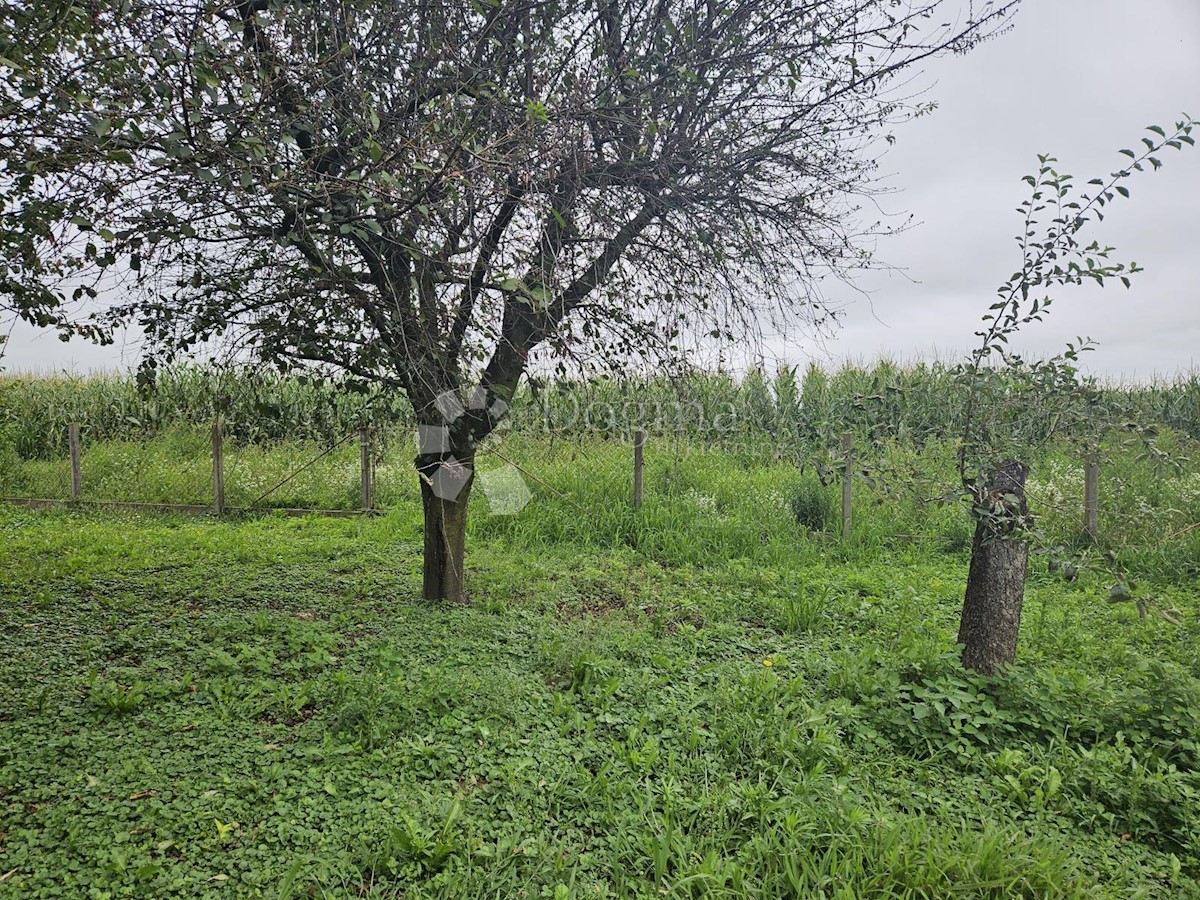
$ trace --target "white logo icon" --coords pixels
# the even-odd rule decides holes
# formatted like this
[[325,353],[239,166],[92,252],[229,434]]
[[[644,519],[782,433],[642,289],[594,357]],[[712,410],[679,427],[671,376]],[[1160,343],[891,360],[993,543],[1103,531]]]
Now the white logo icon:
[[[450,454],[450,428],[466,411],[456,393],[448,390],[437,397],[434,404],[446,425],[418,425],[417,441],[419,455],[444,457],[434,464],[432,473],[425,476],[434,495],[441,499],[453,502],[471,479],[474,470]],[[507,464],[498,469],[478,472],[480,485],[487,499],[491,512],[496,515],[516,515],[533,499],[531,493],[519,470],[513,464]],[[481,385],[474,389],[467,407],[473,411],[486,410],[492,419],[498,419],[508,410],[508,404],[497,397],[488,407],[486,389]]]

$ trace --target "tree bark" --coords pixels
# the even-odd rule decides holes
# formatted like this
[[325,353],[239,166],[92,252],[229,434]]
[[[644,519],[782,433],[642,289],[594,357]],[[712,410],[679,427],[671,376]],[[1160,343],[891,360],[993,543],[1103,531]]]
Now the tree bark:
[[423,597],[427,600],[440,600],[466,605],[465,580],[465,537],[468,505],[473,479],[473,472],[451,500],[438,495],[425,476],[421,478],[421,487],[424,521]]
[[1002,463],[990,473],[987,491],[980,502],[985,514],[979,515],[973,545],[958,640],[963,647],[962,660],[963,666],[990,676],[1015,661],[1029,551],[1028,542],[1019,538],[1019,527],[1027,515],[1025,483],[1029,468],[1019,462],[1010,460]]

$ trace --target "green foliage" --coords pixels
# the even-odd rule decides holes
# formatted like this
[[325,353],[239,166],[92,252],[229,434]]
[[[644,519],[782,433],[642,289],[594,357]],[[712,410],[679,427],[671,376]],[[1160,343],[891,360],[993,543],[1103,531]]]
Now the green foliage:
[[[450,609],[419,603],[420,511],[403,423],[393,424],[377,470],[386,517],[343,521],[254,518],[220,522],[80,512],[0,511],[0,794],[8,835],[0,844],[0,888],[22,896],[113,892],[163,896],[718,896],[1200,896],[1200,684],[1197,679],[1200,486],[1189,464],[1155,466],[1137,433],[1104,449],[1100,548],[1079,541],[1082,470],[1074,447],[1050,443],[1031,460],[1030,505],[1047,537],[1075,555],[1070,576],[1050,558],[1032,566],[1019,664],[1003,682],[964,674],[952,651],[970,528],[955,506],[927,502],[954,469],[950,377],[886,366],[766,380],[745,394],[770,413],[743,444],[701,431],[653,434],[646,452],[646,502],[636,515],[627,505],[630,450],[617,431],[577,428],[570,441],[515,422],[496,447],[537,474],[533,503],[518,516],[472,516],[472,608]],[[129,490],[129,499],[208,499],[206,409],[197,423],[93,437],[85,447],[85,492]],[[875,419],[887,410],[873,442],[852,423],[871,480],[855,482],[855,534],[847,545],[812,534],[836,521],[835,489],[820,486],[815,464],[853,415]],[[230,495],[246,498],[324,449],[314,437],[226,443]],[[358,448],[335,451],[277,499],[290,505],[353,506]],[[4,491],[65,490],[63,458],[25,458],[6,437]],[[1108,551],[1159,609],[1177,611],[1178,626],[1106,599],[1112,581],[1093,564]],[[706,409],[741,401],[739,382],[714,378],[692,382]],[[1154,444],[1175,460],[1196,458],[1191,437],[1162,427]],[[38,382],[20,382],[24,403],[37,403]],[[671,396],[652,382],[643,397]],[[894,492],[901,475],[918,489]],[[619,390],[599,382],[576,391]]]
[[388,394],[379,387],[365,388],[352,382],[279,375],[263,370],[204,367],[184,367],[160,371],[152,387],[140,386],[134,376],[0,376],[0,447],[25,459],[47,459],[67,453],[67,424],[79,422],[84,443],[105,440],[139,440],[188,425],[208,428],[219,413],[227,436],[234,441],[259,444],[300,438],[330,445],[362,424],[406,422],[403,395]]
[[[651,431],[646,452],[646,503],[636,517],[620,498],[629,496],[631,450],[619,427],[543,429],[542,397],[524,396],[509,429],[493,436],[479,463],[484,470],[511,460],[527,469],[536,507],[518,516],[490,516],[482,496],[473,508],[472,538],[503,539],[525,558],[565,542],[596,548],[623,547],[671,564],[692,564],[715,555],[767,561],[822,552],[812,531],[838,531],[837,488],[818,483],[822,470],[838,478],[836,445],[844,428],[855,433],[855,460],[870,476],[856,479],[854,545],[866,549],[910,538],[961,552],[970,544],[970,522],[959,521],[944,487],[954,480],[957,419],[949,402],[959,389],[946,372],[881,366],[872,371],[809,372],[804,383],[830,406],[818,411],[799,409],[764,431],[736,428],[725,434],[693,427]],[[1148,459],[1145,438],[1132,432],[1101,447],[1101,544],[1094,548],[1082,537],[1082,448],[1045,439],[1036,417],[1028,417],[1030,509],[1047,551],[1040,556],[1061,572],[1114,567],[1105,554],[1115,552],[1126,582],[1169,568],[1178,578],[1200,570],[1194,524],[1200,521],[1200,482],[1189,460],[1197,456],[1191,431],[1159,426],[1152,437],[1158,457]],[[33,379],[0,381],[0,476],[0,496],[67,497],[70,485],[66,453],[54,442],[32,440],[20,421],[45,421],[86,398],[82,415],[97,415],[111,433],[85,426],[83,495],[86,500],[211,503],[211,453],[203,377],[195,376],[200,387],[179,396],[172,418],[198,425],[165,424],[150,432],[99,414],[112,381],[63,383]],[[289,420],[297,436],[253,442],[233,434],[225,443],[227,502],[247,506],[284,479],[293,478],[262,501],[265,506],[353,509],[359,505],[359,451],[353,439],[325,455],[329,445],[303,428],[320,404],[298,401]],[[379,420],[376,495],[383,508],[413,510],[420,504],[411,459],[412,435],[403,422]],[[844,419],[833,407],[855,415],[854,399],[876,382],[906,385],[890,400],[900,426],[869,443],[864,420]],[[690,383],[701,408],[717,412],[739,403],[739,383],[713,376]],[[1161,385],[1113,387],[1114,400],[1153,416],[1169,394]],[[577,390],[579,403],[620,405],[634,386],[607,382],[569,387],[554,402]],[[648,411],[671,395],[666,385],[641,384],[641,399]],[[1156,597],[1151,585],[1135,593],[1171,616],[1172,603]],[[281,423],[246,424],[246,433],[266,434]],[[253,410],[254,381],[242,386],[246,410]],[[772,383],[772,393],[787,397],[787,375]],[[1191,382],[1183,379],[1174,390],[1189,393]],[[606,406],[596,421],[610,419]],[[546,417],[556,424],[557,406]],[[344,423],[353,436],[353,416]]]
[[[1149,126],[1140,151],[1121,150],[1132,161],[1104,177],[1092,178],[1085,189],[1077,189],[1073,175],[1059,171],[1056,158],[1039,154],[1037,172],[1024,177],[1031,191],[1017,210],[1023,221],[1017,239],[1022,255],[1020,268],[1001,285],[976,335],[981,341],[960,373],[967,400],[958,453],[959,480],[976,520],[998,535],[1024,516],[1022,512],[999,521],[986,498],[1003,460],[1025,462],[1024,456],[1040,445],[1027,443],[1011,424],[1014,418],[1036,417],[1049,422],[1049,435],[1061,435],[1093,450],[1117,424],[1119,412],[1093,381],[1081,377],[1077,367],[1080,353],[1092,348],[1090,339],[1079,338],[1051,359],[1030,361],[1013,351],[1009,342],[1026,325],[1043,320],[1054,299],[1053,290],[1090,281],[1102,286],[1118,280],[1128,289],[1131,275],[1141,271],[1137,264],[1112,261],[1113,248],[1093,240],[1085,245],[1083,235],[1094,222],[1104,221],[1104,208],[1118,196],[1130,197],[1126,181],[1149,165],[1156,171],[1162,164],[1156,155],[1169,148],[1179,151],[1196,143],[1190,134],[1199,123],[1184,115],[1169,133],[1159,125]],[[1147,455],[1161,465],[1172,460],[1155,449],[1150,421],[1129,426],[1143,432]],[[1040,545],[1040,533],[1023,528]]]
[[861,541],[845,548],[808,545],[781,495],[774,541],[761,544],[762,504],[730,507],[699,545],[688,489],[723,499],[722,475],[739,481],[747,470],[728,455],[686,457],[674,493],[646,505],[654,531],[637,539],[631,516],[602,517],[607,488],[585,469],[572,489],[599,513],[590,523],[546,494],[520,517],[477,518],[473,608],[447,608],[419,602],[419,509],[412,503],[378,519],[201,521],[107,513],[0,511],[0,793],[7,835],[0,845],[1,890],[34,897],[104,892],[180,896],[682,896],[1200,896],[1200,683],[1196,675],[1195,577],[1160,555],[1144,586],[1185,611],[1180,627],[1104,601],[1106,584],[1085,567],[1073,582],[1037,570],[1031,580],[1020,664],[1001,682],[964,674],[951,651],[966,557],[942,551],[963,517],[925,513],[920,540],[900,547],[872,535],[895,529],[894,504],[865,508]]
[[[510,402],[530,358],[542,355],[563,371],[622,368],[642,355],[678,362],[690,337],[738,341],[766,314],[780,326],[829,316],[810,290],[816,271],[846,273],[870,260],[868,238],[843,200],[872,184],[882,141],[846,142],[845,134],[872,135],[926,107],[906,99],[904,72],[942,54],[966,52],[1005,27],[1020,0],[1005,0],[946,17],[947,0],[923,0],[899,17],[885,5],[841,0],[826,16],[797,1],[750,0],[711,9],[643,0],[588,16],[561,1],[505,10],[493,3],[461,3],[429,22],[402,3],[358,3],[335,9],[305,4],[179,7],[150,0],[94,0],[85,12],[48,0],[0,9],[0,169],[6,172],[0,206],[0,304],[29,321],[111,339],[113,325],[136,324],[144,337],[142,377],[223,337],[270,367],[337,371],[405,392],[423,417],[444,391],[483,389],[485,402],[449,424],[452,449],[463,456],[493,429],[495,401]],[[72,301],[96,301],[120,273],[121,295],[75,315]],[[776,404],[760,379],[755,398],[764,413]],[[457,56],[474,47],[467,67]]]
[[814,478],[807,478],[797,482],[792,489],[789,499],[789,505],[797,524],[804,528],[814,531],[823,531],[832,527],[836,520],[837,511],[831,489]]
[[[812,365],[802,377],[785,367],[772,378],[757,374],[740,381],[725,375],[697,373],[682,379],[560,381],[552,390],[535,380],[517,396],[508,428],[525,434],[550,433],[566,438],[599,437],[628,439],[639,426],[659,437],[681,437],[735,451],[755,460],[780,456],[803,465],[825,454],[846,430],[855,433],[858,452],[887,443],[921,448],[927,443],[957,438],[963,425],[961,370],[935,362],[903,367],[882,361],[871,367],[846,367],[830,374]],[[365,422],[402,430],[411,424],[401,396],[338,381],[323,381],[250,370],[194,367],[162,370],[151,390],[139,389],[134,376],[48,377],[0,375],[0,452],[15,452],[21,459],[47,459],[66,454],[66,425],[80,421],[85,443],[106,440],[139,441],[183,424],[207,428],[219,411],[230,440],[264,445],[297,438],[330,445]],[[1170,470],[1171,460],[1152,456],[1157,426],[1200,441],[1200,374],[1168,380],[1122,384],[1084,383],[1116,423],[1143,423],[1125,433],[1151,460]],[[1048,406],[1036,414],[1013,415],[1004,422],[1014,446],[1039,448],[1061,432]],[[1050,401],[1026,384],[987,369],[995,378],[979,389],[1010,400],[986,404],[1000,410],[1037,409]]]
[[99,709],[116,714],[128,714],[138,709],[145,700],[145,686],[138,681],[128,686],[122,686],[110,681],[101,681],[94,672],[89,681],[89,693],[91,702]]

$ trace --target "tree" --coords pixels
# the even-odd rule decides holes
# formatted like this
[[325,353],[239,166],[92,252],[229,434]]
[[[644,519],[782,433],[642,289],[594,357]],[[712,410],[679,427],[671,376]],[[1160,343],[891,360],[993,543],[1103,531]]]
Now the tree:
[[335,0],[319,4],[266,0],[39,0],[30,14],[6,10],[1,64],[12,71],[0,96],[0,148],[6,262],[0,289],[27,318],[55,317],[67,299],[110,296],[118,279],[125,296],[87,327],[137,322],[152,347],[144,371],[220,336],[277,365],[333,368],[405,392],[422,427],[417,466],[425,502],[425,597],[463,600],[464,527],[476,450],[502,417],[531,359],[611,366],[644,354],[675,354],[685,333],[731,340],[768,319],[786,325],[822,314],[815,284],[869,262],[856,197],[868,193],[889,123],[929,108],[896,93],[909,70],[938,53],[963,52],[1005,26],[1017,2],[970,4],[881,0],[595,0],[581,4],[552,0]]
[[[56,239],[51,230],[61,211],[52,196],[32,196],[28,190],[30,180],[37,177],[39,166],[24,166],[20,154],[8,155],[21,141],[21,131],[14,131],[10,140],[0,139],[0,350],[2,362],[13,316],[19,316],[38,326],[59,326],[65,339],[75,333],[103,342],[107,333],[95,323],[73,322],[61,291],[54,290],[54,283],[68,274],[61,266],[68,262],[53,252],[43,253],[39,245]],[[0,5],[0,72],[5,76],[0,85],[0,122],[11,124],[24,120],[21,107],[46,102],[41,96],[47,84],[38,75],[66,43],[79,40],[91,26],[88,11],[82,5],[56,0],[31,0],[24,4]]]
[[[1186,116],[1170,131],[1151,125],[1139,151],[1121,149],[1128,161],[1106,177],[1091,178],[1088,190],[1078,191],[1071,175],[1058,171],[1054,157],[1039,156],[1039,172],[1024,177],[1032,192],[1020,207],[1022,267],[1001,285],[979,332],[980,343],[961,373],[967,392],[963,428],[958,447],[958,480],[977,523],[959,633],[963,665],[991,675],[1015,660],[1031,538],[1039,537],[1030,520],[1025,496],[1026,464],[1006,456],[1032,450],[1015,444],[1011,419],[1040,412],[1047,420],[1045,441],[1058,434],[1092,443],[1112,423],[1095,384],[1080,379],[1076,365],[1080,351],[1090,347],[1084,338],[1053,359],[1032,363],[1010,350],[1009,341],[1024,325],[1044,319],[1053,297],[1041,292],[1091,281],[1102,286],[1116,279],[1129,288],[1131,275],[1141,270],[1135,263],[1112,262],[1114,248],[1082,242],[1082,233],[1092,224],[1103,220],[1108,203],[1131,196],[1126,183],[1135,172],[1162,167],[1158,154],[1196,144],[1191,132],[1200,124]],[[1109,599],[1133,599],[1122,577]],[[1150,600],[1141,598],[1139,610]],[[1148,437],[1147,452],[1154,449]]]
[[977,523],[973,540],[964,602],[957,642],[963,646],[962,661],[965,667],[990,675],[1014,660],[1018,639],[1030,545],[1021,532],[1029,517],[1024,489],[1029,467],[1018,461],[1007,459],[987,474],[985,491],[979,491],[975,510]]

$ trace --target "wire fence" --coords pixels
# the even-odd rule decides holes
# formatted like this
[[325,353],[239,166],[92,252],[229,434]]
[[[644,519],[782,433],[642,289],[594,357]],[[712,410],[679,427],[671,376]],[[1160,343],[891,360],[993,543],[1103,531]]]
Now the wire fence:
[[[407,427],[376,428],[360,426],[323,445],[313,440],[265,441],[227,438],[221,419],[214,420],[209,437],[201,427],[178,427],[134,438],[88,441],[89,426],[77,421],[67,426],[65,459],[19,460],[11,455],[0,469],[0,496],[6,500],[160,505],[216,512],[282,509],[297,511],[376,512],[420,504],[420,493],[413,462],[416,444]],[[851,538],[855,492],[874,489],[852,432],[844,432],[833,450],[809,456],[810,470],[824,486],[834,485],[821,510],[801,510],[790,473],[807,474],[795,451],[760,433],[701,440],[689,432],[638,428],[608,431],[501,430],[481,449],[475,461],[476,480],[500,515],[507,510],[488,487],[521,484],[526,501],[542,493],[588,516],[601,504],[640,509],[645,500],[689,500],[701,511],[729,505],[732,499],[772,493],[761,485],[762,473],[789,497],[797,521]],[[1090,453],[1081,459],[1078,479],[1078,515],[1083,531],[1098,539],[1100,514],[1100,457]],[[1185,474],[1181,505],[1189,505],[1199,490]],[[1062,489],[1054,484],[1045,495],[1046,504],[1063,508]]]
[[[517,534],[530,541],[576,540],[656,546],[663,533],[683,531],[713,548],[738,552],[781,535],[819,540],[906,540],[944,528],[932,501],[952,476],[952,452],[948,443],[892,444],[884,451],[864,434],[848,431],[801,443],[792,436],[733,421],[733,427],[700,433],[693,423],[662,416],[615,423],[604,421],[562,428],[549,419],[501,427],[477,453],[473,513],[484,530]],[[207,427],[193,422],[105,438],[94,422],[70,422],[50,444],[55,450],[29,459],[0,446],[0,500],[37,505],[118,504],[211,514],[256,511],[350,515],[397,510],[420,516],[420,487],[414,464],[416,436],[407,424],[349,427],[325,438],[270,438],[228,429],[219,415]],[[1190,466],[1164,469],[1116,451],[1109,455],[1060,456],[1039,462],[1029,482],[1031,505],[1061,538],[1144,545],[1200,535],[1200,475]],[[962,540],[970,519],[959,516],[967,526],[949,528]]]
[[[249,440],[228,434],[219,416],[208,430],[192,424],[129,436],[89,440],[89,423],[68,423],[61,445],[65,451],[24,459],[13,453],[0,457],[0,496],[6,499],[90,503],[139,503],[210,508],[215,512],[279,508],[343,511],[377,511],[420,502],[414,458],[418,448],[410,428],[360,426],[326,442],[311,440]],[[686,497],[702,481],[719,482],[734,450],[729,443],[698,440],[682,432],[638,430],[582,430],[569,433],[531,429],[500,429],[479,450],[474,464],[479,483],[503,475],[522,479],[530,493],[543,492],[584,513],[583,498],[640,507],[643,497]],[[707,463],[708,477],[684,471]],[[765,455],[765,460],[783,462],[783,454]],[[646,448],[651,448],[650,476],[647,472]]]

